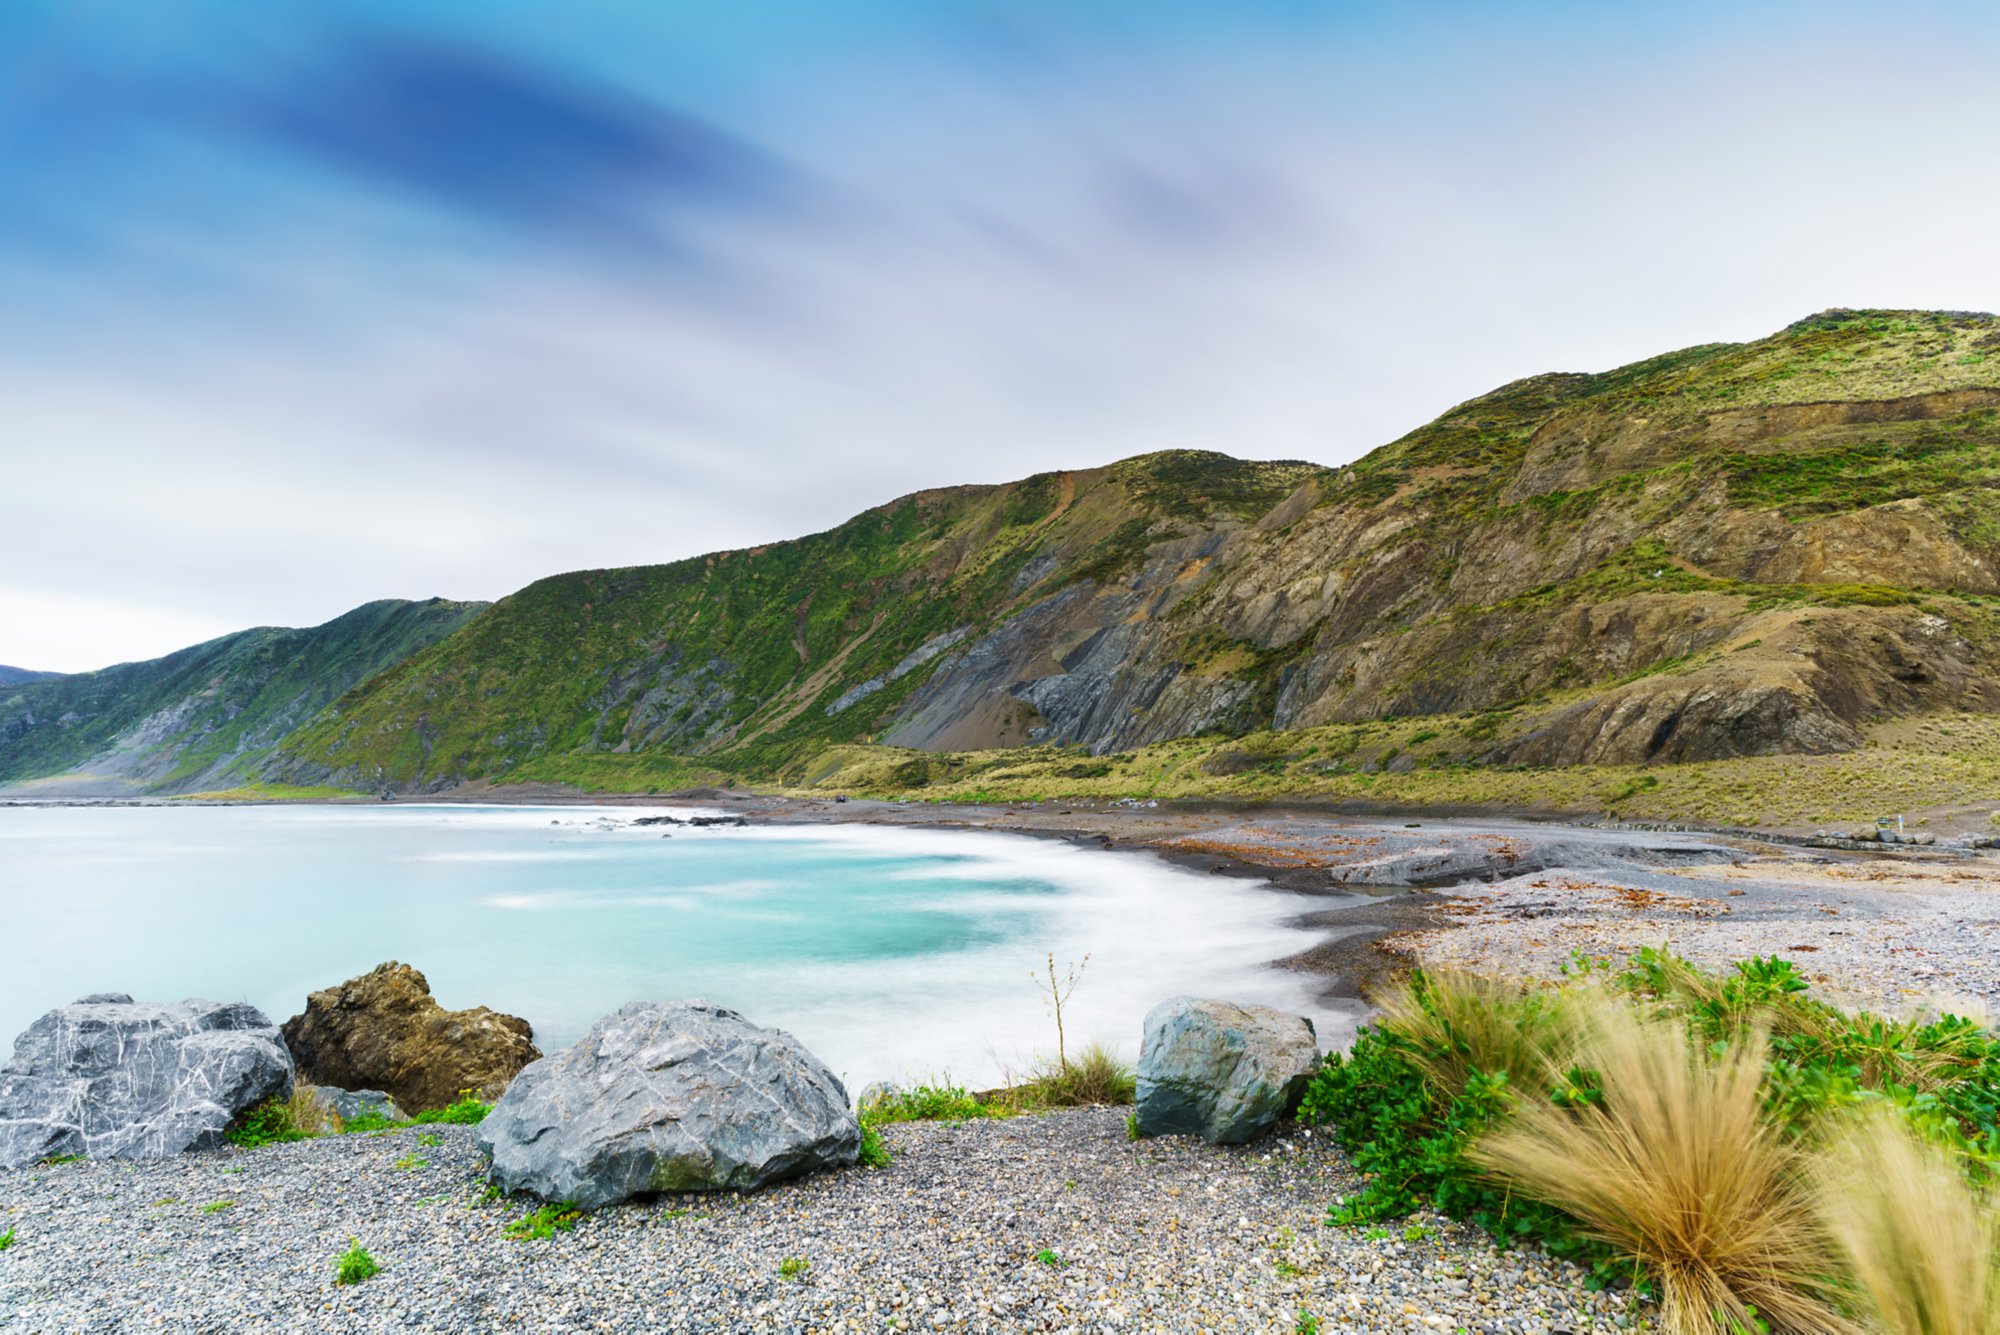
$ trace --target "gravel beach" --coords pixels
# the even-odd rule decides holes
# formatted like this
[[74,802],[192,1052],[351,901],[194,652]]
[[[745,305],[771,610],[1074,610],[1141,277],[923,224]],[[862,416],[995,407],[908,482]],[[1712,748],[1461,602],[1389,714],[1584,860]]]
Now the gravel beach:
[[[1251,1147],[1222,1150],[1185,1137],[1129,1143],[1123,1109],[1094,1109],[962,1124],[901,1124],[884,1130],[895,1161],[781,1185],[752,1196],[679,1196],[609,1208],[546,1241],[512,1241],[503,1230],[527,1205],[483,1199],[484,1165],[469,1129],[445,1126],[186,1156],[159,1162],[84,1162],[0,1172],[0,1230],[15,1228],[17,1242],[0,1255],[0,1326],[16,1331],[166,1330],[1145,1331],[1293,1331],[1306,1311],[1330,1331],[1604,1332],[1635,1327],[1639,1303],[1622,1293],[1586,1293],[1576,1268],[1530,1252],[1499,1253],[1475,1231],[1426,1215],[1412,1232],[1325,1227],[1326,1204],[1358,1184],[1338,1150],[1297,1129]],[[351,1288],[333,1285],[334,1259],[356,1237],[384,1268]],[[788,1256],[806,1263],[793,1279],[779,1273]]]

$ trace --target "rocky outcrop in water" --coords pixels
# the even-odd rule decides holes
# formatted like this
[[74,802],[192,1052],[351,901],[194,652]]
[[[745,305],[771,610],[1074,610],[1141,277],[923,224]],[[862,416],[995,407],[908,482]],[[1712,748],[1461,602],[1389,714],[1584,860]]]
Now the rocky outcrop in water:
[[1138,1129],[1142,1135],[1195,1134],[1217,1144],[1243,1143],[1268,1131],[1297,1107],[1319,1059],[1312,1021],[1268,1008],[1177,996],[1155,1006],[1146,1016],[1136,1089]]
[[0,1068],[0,1167],[19,1166],[54,1156],[83,1155],[92,1158],[164,1158],[184,1151],[220,1147],[227,1127],[243,1112],[265,1099],[290,1096],[294,1069],[277,1030],[263,1014],[249,1005],[192,1000],[171,1004],[136,1003],[126,994],[98,993],[46,1013],[16,1039],[13,1058]]
[[360,977],[310,995],[304,1012],[286,1021],[282,1032],[303,1081],[340,1089],[385,1091],[401,1109],[416,1112],[447,1106],[468,1090],[483,1100],[496,1099],[521,1069],[540,1057],[528,1021],[481,1007],[449,1012],[437,1003],[422,972],[393,960]]
[[700,1000],[671,1003],[633,1002],[597,1023],[578,1043],[525,1069],[478,1128],[478,1139],[492,1156],[492,1177],[502,1188],[591,1209],[643,1194],[714,1189],[753,1190],[779,1179],[856,1162],[860,1133],[844,1087],[829,1069],[786,1032],[758,1027],[735,1012]]

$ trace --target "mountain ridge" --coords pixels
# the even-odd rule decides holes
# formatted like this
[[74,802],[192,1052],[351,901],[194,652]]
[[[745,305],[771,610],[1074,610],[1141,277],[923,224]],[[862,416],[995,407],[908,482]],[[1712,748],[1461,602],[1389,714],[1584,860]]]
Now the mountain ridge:
[[253,778],[278,740],[352,686],[454,629],[487,604],[388,599],[363,605],[314,628],[257,627],[225,635],[157,658],[0,689],[0,791],[41,796],[124,796],[195,791]]
[[[657,565],[568,572],[536,581],[357,677],[315,711],[231,753],[228,776],[393,793],[529,781],[644,790],[725,776],[776,785],[939,781],[1029,748],[1087,753],[1066,767],[1109,774],[1146,749],[1203,737],[1222,766],[1234,740],[1406,718],[1440,719],[1422,748],[1379,747],[1375,768],[1649,765],[1853,751],[1885,720],[2000,708],[2000,319],[1978,313],[1830,310],[1747,344],[1703,344],[1602,372],[1536,374],[1473,398],[1349,465],[1252,461],[1181,449],[1003,483],[915,490],[820,533]],[[21,769],[0,741],[0,780]]]
[[[1604,372],[1534,375],[1473,399],[1349,466],[1249,462],[1179,450],[1004,484],[917,491],[820,534],[661,566],[577,572],[528,585],[461,632],[381,677],[285,742],[287,774],[421,791],[472,779],[587,777],[591,755],[616,775],[671,774],[684,760],[771,782],[799,781],[826,747],[862,744],[938,753],[1056,742],[1103,755],[1192,734],[1282,730],[1394,715],[1507,711],[1511,717],[1465,758],[1491,764],[1635,763],[1851,749],[1873,717],[2000,705],[1993,667],[2000,542],[1990,511],[2000,467],[2000,323],[1985,314],[1827,311],[1750,344],[1704,344]],[[958,637],[911,670],[896,667],[948,635]]]

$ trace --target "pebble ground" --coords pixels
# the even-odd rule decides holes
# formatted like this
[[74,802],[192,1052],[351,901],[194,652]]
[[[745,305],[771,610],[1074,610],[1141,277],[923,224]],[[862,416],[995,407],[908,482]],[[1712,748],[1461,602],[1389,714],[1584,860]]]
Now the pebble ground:
[[[0,1328],[25,1332],[167,1329],[179,1331],[1252,1331],[1581,1332],[1639,1329],[1644,1305],[1624,1294],[1587,1292],[1577,1269],[1533,1252],[1498,1253],[1477,1232],[1425,1215],[1387,1229],[1327,1228],[1325,1207],[1359,1182],[1322,1135],[1295,1130],[1250,1147],[1224,1150],[1185,1137],[1128,1142],[1124,1110],[1094,1109],[959,1125],[910,1123],[885,1129],[892,1165],[827,1174],[748,1196],[679,1196],[609,1208],[546,1241],[513,1241],[504,1232],[527,1203],[484,1198],[484,1163],[467,1128],[437,1127],[184,1156],[163,1162],[82,1162],[0,1172],[0,1233],[15,1229],[15,1243],[0,1254]],[[383,1269],[357,1286],[333,1283],[335,1258],[357,1238]]]

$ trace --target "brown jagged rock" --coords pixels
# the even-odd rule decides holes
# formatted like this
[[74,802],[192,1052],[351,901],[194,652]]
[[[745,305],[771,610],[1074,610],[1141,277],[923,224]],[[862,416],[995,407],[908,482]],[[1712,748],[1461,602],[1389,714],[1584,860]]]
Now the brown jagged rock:
[[364,975],[310,995],[304,1013],[284,1022],[281,1034],[295,1061],[300,1082],[346,1089],[374,1089],[388,1092],[400,1107],[412,1113],[447,1106],[468,1089],[485,1101],[496,1099],[524,1066],[540,1058],[528,1021],[481,1007],[458,1011],[445,1011],[432,996],[423,973],[393,960]]

